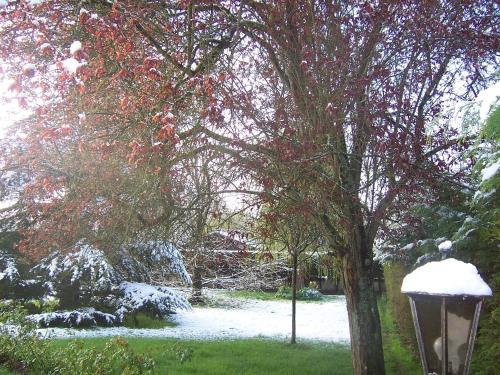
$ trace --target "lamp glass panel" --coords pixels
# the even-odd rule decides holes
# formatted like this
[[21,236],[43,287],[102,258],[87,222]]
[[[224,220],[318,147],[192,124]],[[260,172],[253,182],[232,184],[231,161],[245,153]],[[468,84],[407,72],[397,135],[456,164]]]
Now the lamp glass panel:
[[424,347],[425,357],[429,373],[441,374],[441,317],[441,298],[425,297],[414,297],[417,310],[421,333]]
[[451,298],[447,297],[446,300],[448,343],[448,370],[450,375],[463,375],[464,369],[472,323],[473,318],[477,301],[476,299],[468,298]]

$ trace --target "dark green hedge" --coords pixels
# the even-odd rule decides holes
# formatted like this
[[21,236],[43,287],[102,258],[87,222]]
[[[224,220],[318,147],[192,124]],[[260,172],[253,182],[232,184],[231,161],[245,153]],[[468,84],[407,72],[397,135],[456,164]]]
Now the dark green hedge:
[[402,294],[400,290],[403,279],[409,271],[405,265],[395,262],[390,262],[383,265],[387,298],[389,307],[396,322],[397,327],[402,342],[415,353],[418,353],[418,347],[416,341],[414,329],[408,297]]

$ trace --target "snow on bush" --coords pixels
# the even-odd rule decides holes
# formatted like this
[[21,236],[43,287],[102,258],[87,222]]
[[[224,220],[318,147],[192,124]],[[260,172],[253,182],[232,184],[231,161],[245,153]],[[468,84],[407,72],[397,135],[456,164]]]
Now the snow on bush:
[[95,310],[94,308],[83,308],[73,311],[57,311],[48,313],[29,315],[27,318],[38,325],[38,326],[43,328],[52,327],[68,327],[75,328],[73,327],[85,328],[99,326],[114,326],[118,324],[119,320],[114,315]]
[[151,282],[151,271],[148,267],[146,262],[142,261],[131,255],[129,250],[123,246],[119,249],[119,258],[118,263],[116,267],[125,280],[140,282]]
[[486,181],[490,179],[496,175],[500,169],[500,161],[498,161],[487,167],[482,170],[482,182]]
[[[122,246],[121,251],[125,256],[122,259],[122,265],[129,275],[132,276],[131,280],[144,281],[149,281],[149,277],[145,279],[144,275],[148,275],[151,271],[156,270],[163,276],[173,275],[180,278],[184,282],[189,285],[193,282],[184,265],[183,259],[181,254],[175,246],[169,242],[163,241],[150,241],[145,243],[138,243]],[[126,254],[130,255],[127,258]]]
[[[17,298],[44,298],[48,296],[57,296],[61,308],[74,309],[83,306],[90,306],[107,311],[116,311],[117,316],[107,314],[88,308],[71,311],[59,311],[52,313],[32,315],[32,319],[42,326],[91,327],[97,325],[113,325],[122,322],[125,315],[133,315],[140,311],[152,316],[162,317],[179,309],[190,309],[190,305],[184,297],[171,289],[138,282],[136,281],[151,281],[151,273],[160,270],[161,275],[174,274],[187,283],[191,283],[191,279],[184,266],[181,254],[173,245],[167,242],[153,241],[142,244],[123,246],[119,249],[118,262],[111,263],[104,252],[88,244],[84,239],[75,245],[70,253],[53,252],[29,271],[36,278],[32,280],[22,280],[15,265],[15,258],[4,252],[0,252],[0,292],[5,291]],[[9,288],[4,287],[4,280],[14,280]],[[25,296],[25,291],[30,291],[29,296]]]
[[[71,288],[83,298],[87,298],[96,294],[109,293],[114,285],[119,284],[122,280],[121,276],[109,262],[104,253],[100,250],[94,248],[87,244],[82,240],[75,245],[74,251],[65,255],[55,252],[51,254],[31,270],[45,281],[50,293],[60,293],[62,288]],[[56,290],[49,290],[52,288]]]
[[4,250],[0,250],[0,281],[6,281],[12,284],[18,281],[20,277],[15,260],[11,255]]
[[185,297],[179,293],[169,288],[140,283],[122,282],[119,288],[123,295],[119,302],[120,306],[115,313],[122,320],[126,314],[134,314],[138,312],[143,312],[154,316],[163,317],[180,309],[189,310],[191,306]]
[[12,298],[12,296],[17,289],[21,281],[20,275],[16,261],[14,257],[8,252],[4,250],[0,250],[0,298]]

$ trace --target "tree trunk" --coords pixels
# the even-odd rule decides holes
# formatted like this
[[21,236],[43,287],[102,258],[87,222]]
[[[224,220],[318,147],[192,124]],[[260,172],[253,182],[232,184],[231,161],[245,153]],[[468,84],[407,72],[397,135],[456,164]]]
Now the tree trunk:
[[292,327],[291,340],[291,344],[295,344],[296,342],[296,304],[297,282],[297,276],[298,260],[298,256],[295,252],[292,256],[293,262],[292,285]]
[[189,300],[191,304],[203,304],[202,291],[202,276],[203,270],[201,258],[199,255],[195,255],[193,271],[192,284],[192,291],[191,296]]
[[353,375],[385,375],[385,370],[382,343],[381,329],[376,297],[373,287],[373,280],[371,272],[371,251],[365,241],[361,241],[353,241],[350,248],[342,258],[342,268],[345,294],[346,298],[350,330],[353,371]]

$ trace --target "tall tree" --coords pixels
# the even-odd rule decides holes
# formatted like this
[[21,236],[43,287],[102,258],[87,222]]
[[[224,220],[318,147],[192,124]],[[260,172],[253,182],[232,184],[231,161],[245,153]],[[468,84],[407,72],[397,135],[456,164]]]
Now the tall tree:
[[[251,76],[253,86],[247,80],[229,81],[225,93],[230,97],[243,126],[250,127],[249,133],[257,135],[249,148],[247,140],[240,138],[240,144],[216,135],[212,137],[241,150],[241,155],[254,157],[247,161],[240,159],[243,165],[256,172],[265,191],[263,199],[274,199],[293,194],[295,202],[304,202],[304,210],[314,217],[341,263],[349,316],[354,374],[383,374],[384,370],[381,336],[372,276],[373,243],[386,218],[402,204],[410,204],[422,186],[436,183],[437,172],[447,171],[447,179],[457,177],[449,150],[467,143],[434,119],[445,100],[460,95],[473,95],[486,64],[495,61],[499,48],[496,7],[488,1],[463,2],[459,1],[399,2],[385,1],[360,3],[321,1],[291,1],[266,3],[245,1],[245,19],[239,23],[255,60],[243,60],[235,74]],[[454,82],[461,73],[468,73],[465,89],[460,92]]]
[[[163,31],[166,38],[176,36],[176,30],[192,27],[184,9],[174,5],[162,19],[145,20],[155,13],[158,6],[124,8],[119,3],[93,2],[84,5],[69,1],[51,1],[33,5],[26,1],[2,7],[2,56],[8,73],[13,77],[12,90],[17,93],[17,100],[33,114],[17,125],[17,134],[23,134],[4,156],[4,171],[19,170],[29,176],[19,202],[29,222],[22,230],[23,239],[19,245],[28,252],[42,254],[52,248],[70,248],[75,241],[83,237],[91,241],[120,243],[135,238],[160,238],[186,243],[197,235],[199,224],[191,221],[198,211],[202,220],[210,209],[209,191],[199,192],[197,175],[202,168],[196,160],[217,158],[192,128],[201,120],[196,111],[207,108],[205,91],[212,89],[203,80],[202,72],[212,64],[220,53],[216,42],[207,43],[207,39],[218,35],[219,30],[202,32],[195,40],[188,36],[180,37],[176,44],[171,40],[168,51],[151,42],[154,22],[165,22]],[[186,70],[172,63],[169,53],[185,54]],[[212,168],[210,181],[218,180]],[[182,53],[177,50],[179,46],[185,47]],[[215,167],[214,162],[204,168]]]
[[[354,374],[384,374],[384,367],[380,329],[371,273],[373,240],[389,215],[402,203],[409,203],[420,182],[447,168],[453,176],[446,150],[464,143],[433,119],[445,99],[461,94],[453,82],[461,73],[468,73],[464,95],[473,95],[485,68],[499,54],[498,8],[487,0],[396,1],[382,0],[365,3],[321,0],[253,1],[200,1],[88,1],[47,1],[33,6],[22,0],[2,9],[1,57],[19,72],[12,88],[20,91],[20,103],[30,105],[28,83],[34,87],[31,95],[45,100],[35,113],[34,121],[25,130],[28,153],[33,156],[49,144],[56,156],[63,136],[77,153],[77,143],[93,150],[119,147],[133,165],[145,164],[148,175],[160,166],[159,175],[168,182],[157,186],[168,198],[180,173],[178,160],[204,149],[233,156],[236,165],[255,177],[264,190],[260,199],[302,202],[302,207],[322,232],[342,266],[350,323]],[[70,177],[48,173],[38,158],[28,159],[36,176],[32,212],[43,213],[44,196],[52,198],[63,191],[66,202]],[[74,131],[86,128],[75,122],[81,112],[94,129],[91,137],[76,139]],[[203,102],[197,114],[203,121],[180,121],[193,100]],[[140,214],[147,224],[162,216],[156,204]],[[179,150],[188,138],[194,141],[191,150]],[[116,134],[128,136],[113,145]],[[81,41],[83,49],[72,41]],[[89,160],[98,160],[99,152]],[[123,172],[131,167],[115,168]]]

